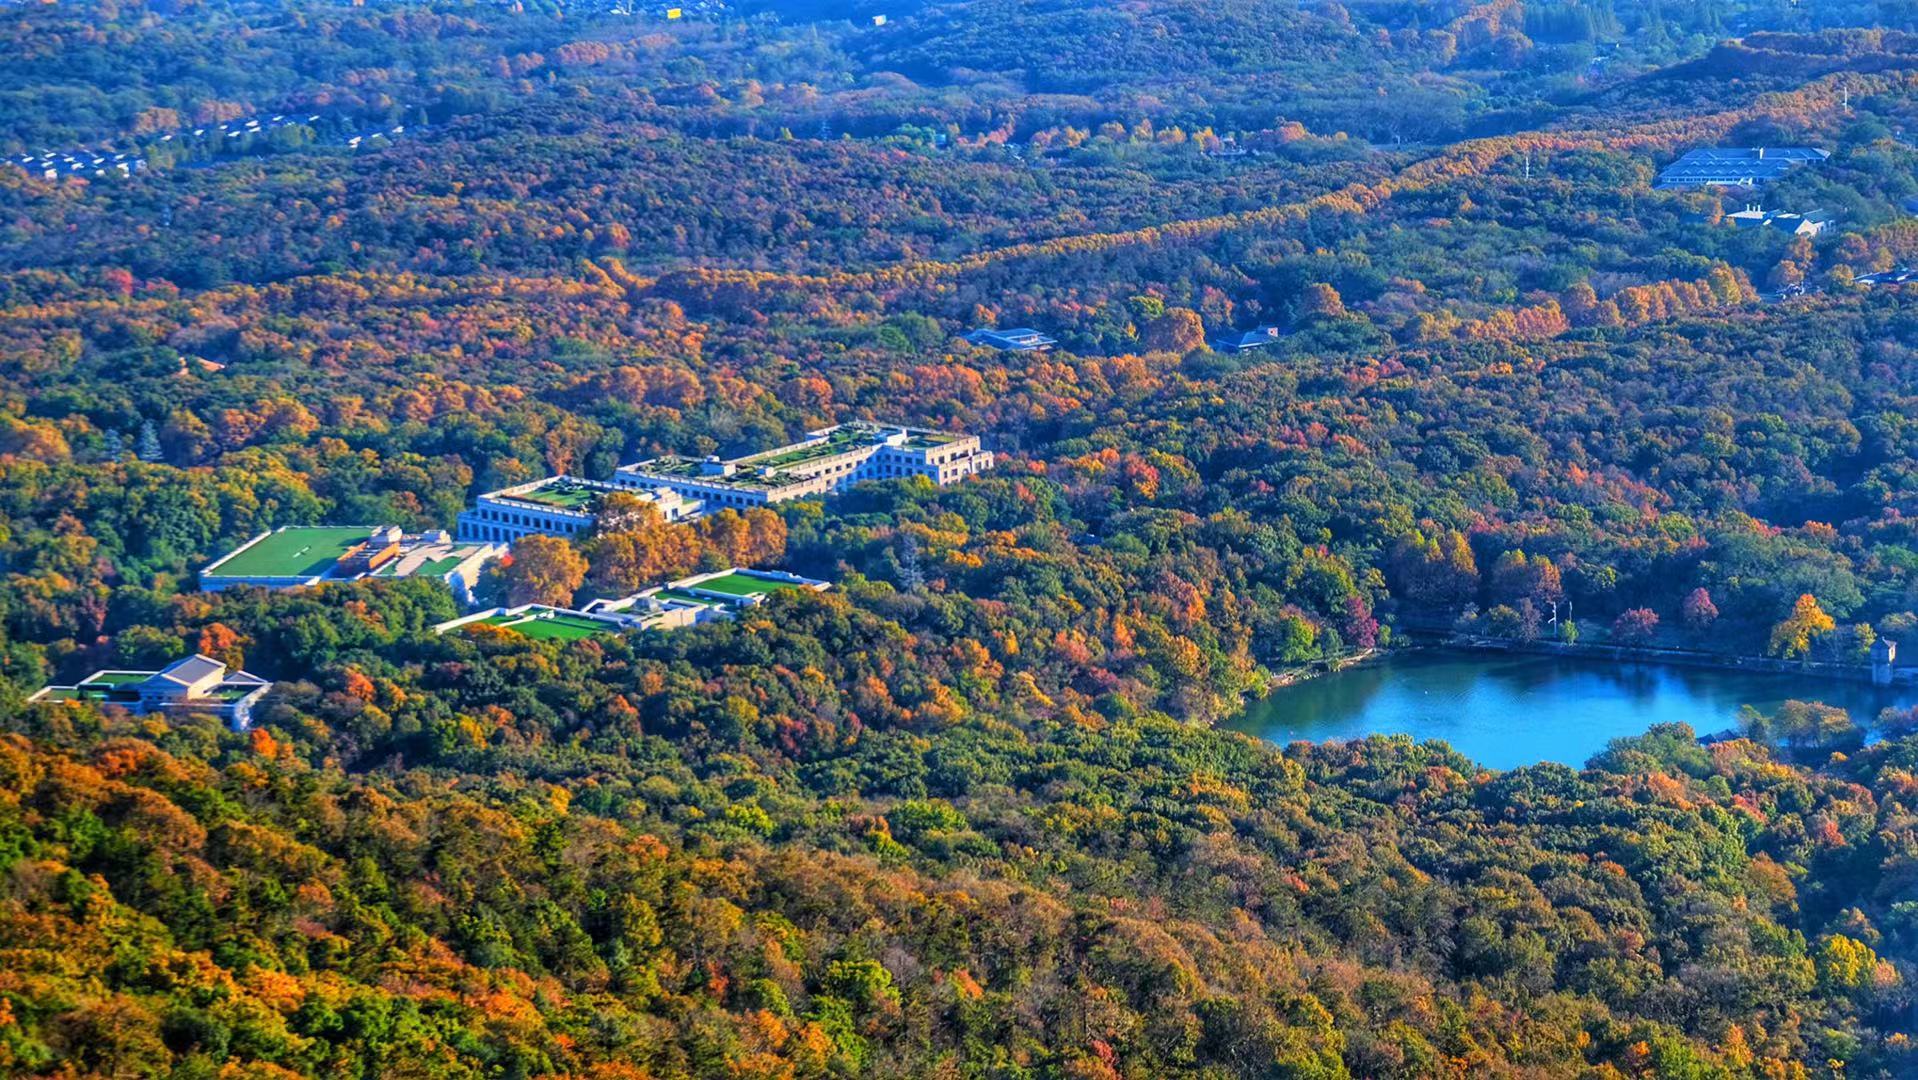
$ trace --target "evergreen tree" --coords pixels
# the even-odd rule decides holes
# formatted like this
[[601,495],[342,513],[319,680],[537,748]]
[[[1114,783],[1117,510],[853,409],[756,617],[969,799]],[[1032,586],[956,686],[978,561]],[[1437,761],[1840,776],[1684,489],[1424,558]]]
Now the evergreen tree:
[[151,420],[143,421],[138,438],[136,454],[141,461],[150,462],[159,462],[163,460],[164,454],[159,438],[157,429]]

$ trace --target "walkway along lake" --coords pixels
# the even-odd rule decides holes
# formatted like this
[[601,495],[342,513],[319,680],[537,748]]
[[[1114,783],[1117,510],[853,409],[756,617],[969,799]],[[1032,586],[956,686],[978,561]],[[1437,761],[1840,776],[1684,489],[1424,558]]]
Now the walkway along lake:
[[1549,760],[1579,767],[1615,738],[1640,734],[1657,724],[1684,721],[1702,736],[1735,727],[1741,706],[1750,704],[1767,713],[1788,699],[1815,700],[1850,710],[1854,721],[1869,728],[1882,708],[1918,703],[1918,691],[1805,676],[1534,655],[1438,649],[1407,651],[1278,689],[1223,726],[1278,743],[1360,738],[1372,734],[1409,734],[1419,740],[1443,740],[1471,760],[1502,770]]

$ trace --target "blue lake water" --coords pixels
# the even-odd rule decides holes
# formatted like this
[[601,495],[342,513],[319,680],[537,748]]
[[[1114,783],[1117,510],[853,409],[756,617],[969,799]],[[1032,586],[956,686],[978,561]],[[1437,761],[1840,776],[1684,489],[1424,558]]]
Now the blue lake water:
[[1615,738],[1640,734],[1658,723],[1685,722],[1702,735],[1735,727],[1741,706],[1749,704],[1767,712],[1788,699],[1813,700],[1849,709],[1855,721],[1867,727],[1883,707],[1912,704],[1918,697],[1911,689],[1883,690],[1864,684],[1790,675],[1509,654],[1433,650],[1404,653],[1276,690],[1225,726],[1278,743],[1358,738],[1371,734],[1409,734],[1420,740],[1442,740],[1478,763],[1501,769],[1548,761],[1580,766]]

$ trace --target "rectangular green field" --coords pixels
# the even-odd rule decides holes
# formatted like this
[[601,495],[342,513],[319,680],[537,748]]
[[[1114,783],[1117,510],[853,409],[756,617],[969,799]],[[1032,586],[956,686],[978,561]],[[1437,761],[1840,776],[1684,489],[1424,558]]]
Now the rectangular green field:
[[156,672],[117,670],[104,670],[95,672],[81,681],[81,687],[121,686],[141,683],[152,677]]
[[564,510],[588,510],[597,503],[603,492],[598,489],[555,482],[508,497],[536,504],[549,506]]
[[355,545],[369,539],[372,529],[365,527],[290,527],[269,534],[210,570],[216,576],[249,577],[311,577],[322,573]]
[[507,629],[537,640],[578,640],[600,634],[617,632],[618,627],[609,623],[563,615],[531,614],[516,617],[500,616],[484,620],[485,624]]
[[796,587],[790,583],[772,581],[739,573],[731,573],[724,576],[696,583],[690,587],[736,596],[748,596],[765,594]]

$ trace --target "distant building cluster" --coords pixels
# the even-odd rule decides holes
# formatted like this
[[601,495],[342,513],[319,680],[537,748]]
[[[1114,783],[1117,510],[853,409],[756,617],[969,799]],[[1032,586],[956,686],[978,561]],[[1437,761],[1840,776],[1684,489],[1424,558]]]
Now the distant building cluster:
[[[248,145],[246,139],[289,128],[310,127],[323,121],[320,114],[278,115],[237,120],[139,138],[144,149],[94,151],[84,148],[15,156],[4,160],[39,179],[54,180],[74,176],[88,177],[129,176],[145,171],[157,149],[177,144],[182,149],[196,146],[211,152],[242,152]],[[348,149],[359,150],[374,144],[372,140],[396,138],[408,130],[403,124],[337,137]]]
[[1834,216],[1823,211],[1813,211],[1803,214],[1788,212],[1768,211],[1756,206],[1749,206],[1743,210],[1725,216],[1725,221],[1739,229],[1771,228],[1796,236],[1817,237],[1833,223]]
[[248,672],[230,670],[226,664],[200,653],[175,661],[159,671],[99,670],[72,685],[47,685],[28,698],[29,702],[82,703],[117,706],[137,715],[168,711],[205,713],[218,717],[238,731],[250,726],[252,706],[271,689],[272,683]]
[[200,571],[200,587],[209,593],[245,585],[269,588],[291,588],[366,578],[434,577],[449,583],[457,595],[468,599],[484,564],[505,552],[504,546],[480,542],[456,542],[444,530],[406,535],[399,526],[292,526],[260,534]]
[[1700,148],[1691,150],[1668,166],[1658,176],[1654,187],[1662,190],[1705,186],[1756,187],[1781,177],[1793,169],[1803,165],[1821,163],[1829,158],[1829,151],[1811,147],[1762,147],[1758,148]]
[[345,140],[345,145],[350,149],[357,151],[372,144],[373,139],[383,139],[390,140],[394,137],[404,134],[407,129],[405,125],[395,125],[389,128],[371,131],[349,136]]
[[551,477],[483,494],[458,519],[458,536],[470,542],[509,543],[529,535],[581,536],[597,525],[607,496],[620,492],[653,505],[667,523],[690,520],[722,509],[740,509],[823,495],[864,480],[924,476],[941,486],[991,468],[994,456],[980,447],[978,437],[909,427],[856,422],[813,431],[802,441],[737,458],[664,456],[619,467],[610,483],[568,476]]
[[[288,589],[367,579],[431,578],[445,581],[465,606],[474,604],[474,589],[488,562],[507,554],[511,542],[529,535],[577,536],[594,526],[608,496],[622,493],[656,505],[666,521],[685,521],[718,508],[754,506],[831,493],[860,480],[922,476],[941,485],[987,470],[995,460],[976,436],[857,421],[814,431],[798,442],[735,459],[664,457],[625,466],[612,483],[560,476],[487,493],[460,516],[460,539],[440,530],[409,534],[398,526],[289,526],[261,533],[203,568],[198,578],[204,592],[244,587]],[[826,590],[828,582],[772,570],[733,568],[674,580],[621,598],[597,600],[578,611],[541,605],[488,609],[440,624],[438,633],[483,626],[507,629],[534,637],[565,639],[642,629],[671,629],[734,616],[785,590]],[[47,685],[29,701],[116,706],[137,713],[188,711],[212,714],[241,730],[251,722],[251,707],[272,687],[268,681],[197,653],[157,671],[101,670],[71,685]]]
[[614,484],[641,492],[669,492],[684,500],[697,501],[702,511],[759,506],[828,494],[865,480],[924,477],[941,486],[991,469],[995,456],[982,448],[978,436],[858,421],[814,431],[799,442],[732,459],[667,456],[625,465],[615,472]]
[[[110,175],[129,176],[147,169],[148,159],[145,151],[92,151],[83,148],[64,152],[44,151],[37,154],[16,156],[7,160],[37,178],[52,180],[70,176],[101,177]],[[285,128],[312,124],[321,120],[318,115],[293,116],[276,114],[270,117],[231,121],[205,127],[166,133],[149,141],[162,145],[180,141],[197,140],[216,147],[224,140],[239,139]]]
[[45,152],[35,155],[25,155],[9,158],[9,163],[17,166],[36,178],[54,180],[69,176],[100,177],[111,175],[130,176],[147,168],[147,161],[143,155],[128,152],[96,153],[82,149],[71,152]]
[[674,580],[622,598],[597,600],[578,610],[531,604],[476,612],[435,626],[436,634],[485,627],[509,630],[535,638],[569,640],[601,634],[653,629],[675,629],[717,619],[725,619],[765,602],[768,596],[787,590],[826,591],[830,583],[787,573],[735,567]]

